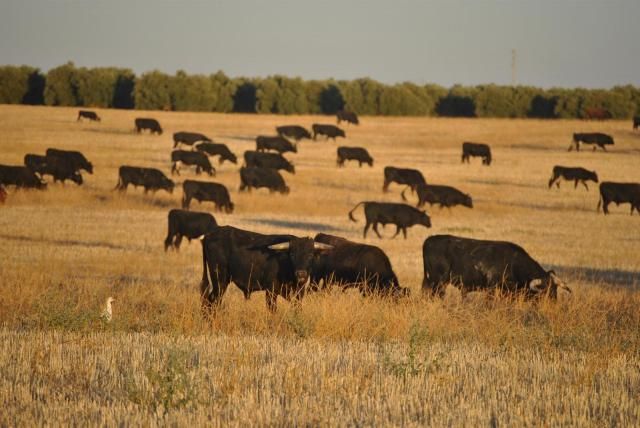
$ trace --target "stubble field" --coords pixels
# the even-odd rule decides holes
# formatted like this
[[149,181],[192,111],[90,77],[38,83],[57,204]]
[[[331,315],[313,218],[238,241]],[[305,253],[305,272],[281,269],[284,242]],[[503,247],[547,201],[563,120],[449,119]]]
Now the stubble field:
[[[264,233],[289,233],[304,237],[324,232],[380,246],[389,256],[402,286],[411,287],[412,297],[396,302],[336,291],[306,296],[298,308],[279,298],[277,314],[268,313],[262,292],[245,301],[241,292],[231,285],[218,316],[205,321],[200,314],[198,286],[201,275],[201,245],[184,242],[180,252],[163,252],[167,211],[179,207],[182,191],[144,195],[141,189],[114,193],[119,165],[158,167],[169,175],[173,131],[199,131],[228,146],[241,158],[258,134],[273,134],[277,124],[334,123],[334,117],[236,115],[98,110],[103,123],[75,123],[77,109],[0,106],[0,164],[21,164],[25,153],[43,153],[49,147],[82,151],[95,167],[83,186],[50,184],[47,191],[10,192],[6,203],[0,206],[0,410],[0,425],[66,424],[329,425],[523,425],[634,426],[640,418],[640,215],[629,216],[629,206],[613,207],[609,217],[596,212],[598,185],[575,189],[565,181],[559,190],[546,188],[553,165],[580,166],[597,171],[601,181],[640,181],[640,137],[627,122],[604,122],[363,117],[359,127],[346,126],[347,140],[299,143],[298,154],[286,154],[296,165],[296,175],[283,173],[292,192],[287,196],[260,191],[239,194],[239,165],[223,164],[212,180],[226,185],[237,208],[232,215],[213,212],[218,222]],[[547,269],[553,268],[574,291],[571,295],[561,292],[557,303],[489,300],[477,294],[464,301],[451,289],[443,301],[421,298],[422,243],[427,236],[440,233],[517,242]],[[409,239],[389,239],[395,230],[388,226],[381,241],[372,234],[362,241],[363,213],[356,210],[357,223],[350,222],[346,213],[361,200],[400,201],[401,186],[392,185],[389,194],[381,192],[384,166],[420,168],[429,183],[452,185],[472,195],[475,208],[427,209],[434,227],[409,229]],[[607,152],[567,152],[572,132],[597,131],[613,134],[617,144]],[[336,167],[336,146],[365,146],[375,159],[374,167]],[[460,145],[464,140],[490,143],[495,163],[485,168],[477,158],[468,165],[460,164]],[[161,137],[133,133],[134,117],[157,117],[166,132]],[[113,322],[105,326],[97,317],[107,296],[116,297]],[[191,209],[211,211],[214,206],[195,203]],[[176,183],[196,175],[183,170]]]

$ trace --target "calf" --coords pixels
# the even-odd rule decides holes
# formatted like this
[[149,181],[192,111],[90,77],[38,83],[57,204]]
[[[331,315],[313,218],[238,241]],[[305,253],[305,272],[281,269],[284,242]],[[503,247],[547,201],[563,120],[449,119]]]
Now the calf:
[[489,166],[492,161],[492,157],[490,147],[486,144],[480,143],[464,142],[462,145],[462,162],[470,163],[469,157],[482,157],[482,164]]
[[290,125],[286,126],[280,126],[276,128],[277,134],[283,137],[288,137],[298,141],[305,138],[307,139],[311,139],[311,135],[308,130],[301,126],[295,125]]
[[622,203],[629,203],[631,206],[631,216],[635,208],[640,215],[640,183],[629,183],[607,182],[602,182],[600,185],[600,199],[597,206],[599,212],[601,204],[605,215],[609,213],[608,206],[611,202],[615,202],[616,206]]
[[405,240],[407,237],[407,228],[415,225],[422,225],[430,229],[431,225],[429,216],[424,212],[408,205],[399,203],[393,203],[364,201],[357,204],[349,213],[349,218],[356,223],[353,213],[360,205],[364,205],[364,210],[366,221],[363,233],[365,239],[369,227],[373,224],[373,230],[379,238],[382,238],[377,227],[379,223],[383,225],[390,224],[396,225],[396,232],[391,239],[395,238],[402,230]]
[[183,237],[187,237],[189,243],[192,239],[196,239],[206,234],[213,231],[217,225],[215,218],[211,214],[202,212],[194,212],[177,209],[171,209],[168,214],[168,233],[164,242],[165,252],[171,247],[178,251]]
[[138,134],[145,130],[149,130],[151,134],[157,133],[155,134],[162,135],[163,131],[159,123],[156,119],[150,118],[136,118],[134,122],[135,124],[135,129]]
[[397,277],[394,272],[388,257],[380,248],[370,245],[356,243],[340,237],[320,233],[315,236],[314,241],[333,246],[333,249],[318,254],[314,259],[311,272],[311,283],[318,287],[322,281],[326,287],[330,284],[337,284],[344,288],[357,287],[363,295],[373,294],[382,295],[390,295],[396,297],[409,295],[409,289],[400,287]]
[[268,188],[271,193],[275,191],[279,192],[282,194],[288,194],[290,190],[280,173],[277,170],[265,168],[251,167],[242,167],[240,171],[241,182],[240,191],[247,189],[251,192],[251,188]]
[[196,145],[195,149],[210,156],[219,156],[218,164],[219,162],[220,166],[225,160],[237,165],[237,158],[235,154],[231,152],[225,144],[219,143],[204,142]]
[[297,147],[283,137],[279,136],[258,136],[256,139],[256,151],[262,151],[273,150],[278,152],[281,154],[286,152],[290,152],[297,153]]
[[[435,185],[419,184],[417,188],[418,201],[417,205],[418,209],[428,202],[431,206],[434,204],[439,204],[441,209],[444,207],[449,208],[457,205],[461,205],[469,208],[473,208],[472,197],[453,187],[444,185]],[[405,195],[406,187],[401,193],[403,200],[406,200]]]
[[371,167],[373,166],[373,158],[369,154],[367,150],[361,147],[350,147],[342,146],[337,148],[337,165],[340,167],[344,166],[345,161],[350,160],[354,160],[358,162],[360,168],[364,162]]
[[340,125],[341,121],[345,121],[352,124],[357,125],[359,124],[358,116],[353,112],[342,110],[340,110],[336,112],[337,122]]
[[580,151],[580,143],[593,145],[593,151],[595,151],[598,146],[602,148],[606,152],[606,145],[614,145],[614,139],[609,135],[601,133],[573,133],[573,140],[569,147],[568,151],[571,151],[575,145],[576,151]]
[[444,297],[446,284],[451,284],[460,288],[463,296],[470,291],[496,289],[512,294],[523,294],[526,298],[537,297],[545,295],[556,299],[558,286],[570,292],[572,291],[560,281],[553,271],[545,271],[523,248],[511,242],[478,240],[447,235],[434,235],[424,240],[423,249],[424,276],[422,288],[424,293]]
[[418,185],[425,184],[427,183],[422,173],[418,170],[405,168],[399,168],[388,166],[384,170],[384,176],[383,191],[387,193],[389,185],[393,182],[402,185],[406,185],[410,187],[412,191],[415,191]]
[[77,121],[80,121],[82,119],[88,119],[88,120],[100,122],[101,120],[97,113],[93,111],[83,110],[79,110],[78,114]]
[[90,174],[93,174],[93,166],[81,152],[77,151],[72,151],[62,150],[51,148],[46,149],[46,158],[57,157],[62,158],[69,162],[76,171],[84,170]]
[[228,213],[232,213],[235,205],[231,202],[228,190],[224,185],[218,183],[189,180],[185,180],[183,184],[183,190],[182,209],[189,209],[190,203],[193,198],[200,203],[204,201],[210,201],[214,203],[218,211],[222,211],[223,209]]
[[174,146],[174,150],[180,144],[188,145],[189,146],[193,146],[197,142],[207,142],[211,143],[212,141],[210,138],[200,133],[181,131],[182,132],[177,132],[173,134]]
[[46,188],[46,184],[28,168],[24,166],[18,166],[0,165],[0,184],[5,186],[12,185],[18,188],[33,188],[42,190]]
[[195,172],[199,175],[203,170],[208,173],[209,176],[215,176],[215,170],[208,158],[204,153],[197,151],[192,151],[174,150],[171,154],[172,167],[171,172],[179,175],[180,165],[183,164],[196,167]]
[[595,171],[589,171],[580,167],[574,167],[554,166],[553,168],[552,175],[548,183],[549,189],[555,183],[558,189],[560,186],[560,178],[569,181],[574,181],[574,189],[577,188],[578,182],[581,182],[588,191],[588,187],[586,181],[592,181],[598,184],[598,177]]
[[130,166],[121,166],[119,169],[119,176],[118,183],[114,190],[125,191],[130,183],[135,187],[140,186],[144,186],[144,193],[146,193],[150,190],[154,193],[159,190],[165,190],[170,193],[172,193],[175,186],[174,182],[164,175],[160,170],[153,168],[149,168]]
[[313,124],[312,127],[313,136],[313,140],[317,140],[317,135],[324,135],[328,139],[330,138],[334,140],[338,137],[346,138],[345,132],[341,129],[334,125],[326,124]]
[[253,167],[268,168],[278,170],[284,170],[292,174],[295,174],[295,166],[280,154],[276,153],[268,153],[253,151],[246,151],[244,154],[245,163],[247,167]]

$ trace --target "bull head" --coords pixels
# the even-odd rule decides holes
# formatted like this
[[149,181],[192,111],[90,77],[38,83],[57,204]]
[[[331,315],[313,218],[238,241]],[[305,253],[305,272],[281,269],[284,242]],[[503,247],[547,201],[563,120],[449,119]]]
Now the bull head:
[[278,251],[288,251],[288,255],[294,268],[294,272],[298,285],[306,283],[308,279],[314,255],[314,250],[324,251],[333,248],[333,246],[313,241],[311,238],[294,238],[284,242],[269,245],[267,248]]

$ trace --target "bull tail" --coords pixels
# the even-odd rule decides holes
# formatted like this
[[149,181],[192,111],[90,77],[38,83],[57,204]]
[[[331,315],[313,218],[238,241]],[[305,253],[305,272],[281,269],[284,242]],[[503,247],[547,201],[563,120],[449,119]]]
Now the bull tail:
[[357,221],[353,215],[353,212],[361,205],[365,203],[364,201],[359,203],[358,203],[348,214],[351,221],[356,222],[358,222]]
[[209,271],[207,261],[205,240],[201,238],[202,248],[203,269],[203,273],[200,287],[202,299],[208,298],[211,293],[211,282],[209,279]]

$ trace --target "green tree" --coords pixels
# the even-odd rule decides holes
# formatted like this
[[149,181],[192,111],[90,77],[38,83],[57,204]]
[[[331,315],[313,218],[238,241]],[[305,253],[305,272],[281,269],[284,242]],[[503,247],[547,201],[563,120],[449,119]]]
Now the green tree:
[[78,93],[77,71],[72,61],[52,69],[47,73],[44,95],[44,100],[47,105],[60,106],[75,106],[80,105]]
[[155,70],[143,74],[137,79],[134,92],[135,108],[145,110],[167,110],[172,107],[170,87],[171,89],[171,77],[164,73]]
[[44,82],[44,78],[37,68],[26,66],[4,66],[0,68],[0,103],[7,104],[42,104],[43,100]]

